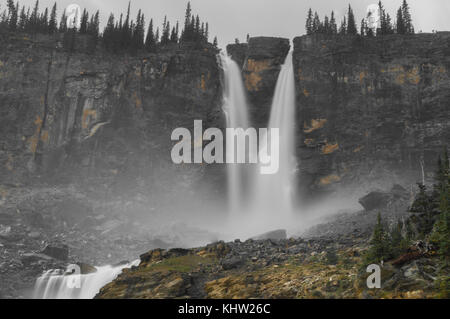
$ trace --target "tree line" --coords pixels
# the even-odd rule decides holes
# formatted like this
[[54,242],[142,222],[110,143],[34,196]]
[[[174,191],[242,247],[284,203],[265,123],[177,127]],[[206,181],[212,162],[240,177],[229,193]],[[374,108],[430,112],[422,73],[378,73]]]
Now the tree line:
[[408,249],[413,241],[420,240],[430,244],[441,260],[440,267],[441,275],[437,283],[442,297],[446,298],[450,298],[450,278],[448,275],[450,271],[450,161],[447,149],[445,149],[442,155],[438,157],[437,166],[432,189],[428,190],[427,186],[422,183],[418,184],[419,190],[410,208],[411,217],[404,223],[400,222],[391,229],[384,224],[379,214],[378,221],[373,233],[369,248],[365,256],[365,265],[373,263],[378,263],[382,260],[386,261],[398,258],[408,252]]
[[[74,23],[68,23],[68,18],[64,10],[58,24],[57,13],[57,6],[56,1],[50,11],[47,7],[41,12],[39,6],[39,0],[36,0],[33,8],[20,7],[19,2],[15,4],[13,0],[7,0],[6,7],[0,15],[0,31],[20,32],[32,34],[63,34],[63,44],[66,49],[73,51],[77,35],[90,35],[90,46],[93,50],[99,45],[113,52],[127,52],[136,53],[140,51],[153,52],[169,44],[194,43],[199,45],[209,43],[209,23],[201,20],[199,16],[193,14],[190,2],[187,4],[184,23],[181,29],[178,21],[172,25],[165,16],[162,27],[155,27],[152,18],[147,27],[144,12],[139,8],[136,18],[132,20],[130,11],[131,3],[129,3],[126,15],[121,14],[118,20],[111,12],[105,28],[100,33],[100,14],[98,10],[92,15],[85,8],[80,17],[75,17],[73,21],[80,19],[79,27]],[[213,46],[218,47],[217,36],[213,41]]]
[[378,4],[378,17],[374,17],[379,20],[376,27],[371,27],[369,20],[373,18],[369,12],[366,17],[362,19],[360,28],[358,34],[358,30],[354,12],[350,4],[348,7],[347,12],[340,23],[339,28],[337,23],[334,11],[332,11],[330,17],[327,14],[322,21],[317,12],[313,12],[311,8],[309,9],[306,20],[306,32],[308,35],[317,34],[327,34],[331,35],[335,34],[344,35],[355,35],[368,36],[394,34],[414,34],[414,29],[410,12],[410,8],[406,0],[404,0],[397,12],[397,17],[395,22],[393,22],[391,16],[386,11],[381,1]]

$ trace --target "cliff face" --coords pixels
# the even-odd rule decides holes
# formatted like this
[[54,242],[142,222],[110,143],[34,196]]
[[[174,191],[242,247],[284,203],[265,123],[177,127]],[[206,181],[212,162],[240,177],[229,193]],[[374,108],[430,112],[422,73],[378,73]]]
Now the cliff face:
[[242,65],[243,77],[248,96],[248,102],[250,106],[250,118],[254,127],[267,127],[270,115],[272,101],[278,76],[287,54],[290,48],[289,39],[266,37],[250,38],[248,45],[239,44],[230,45],[226,48],[228,52],[238,64]]
[[[450,113],[449,70],[450,33],[409,35],[407,36],[388,36],[380,38],[305,36],[294,39],[294,50],[293,54],[297,105],[297,151],[300,175],[299,186],[303,193],[316,194],[334,192],[339,189],[354,189],[356,195],[377,187],[391,187],[393,182],[406,185],[422,180],[422,164],[427,179],[433,172],[437,156],[450,140]],[[228,51],[238,63],[242,63],[245,82],[249,96],[253,125],[266,127],[274,89],[281,65],[289,49],[289,40],[273,38],[252,38],[247,45],[229,45]]]
[[170,151],[173,144],[170,139],[172,130],[178,127],[192,128],[194,119],[216,120],[221,95],[219,70],[216,60],[217,51],[211,47],[195,48],[184,48],[172,47],[157,53],[134,57],[105,54],[68,53],[59,48],[60,43],[50,40],[34,40],[3,35],[0,57],[0,175],[2,180],[12,183],[28,182],[38,177],[53,182],[77,181],[86,184],[90,182],[120,191],[132,192],[135,187],[150,189],[164,185],[164,181],[178,180],[177,174],[190,174],[199,168],[180,168],[166,169],[171,166]]
[[[118,194],[143,189],[157,197],[174,188],[172,181],[179,181],[187,191],[194,176],[210,180],[219,187],[223,186],[224,167],[176,166],[170,161],[171,131],[178,126],[192,128],[194,119],[204,119],[206,126],[222,127],[220,71],[216,59],[217,52],[210,47],[198,48],[168,48],[160,52],[137,57],[117,56],[104,53],[92,54],[77,52],[69,54],[58,47],[59,43],[48,39],[33,39],[2,35],[3,45],[0,49],[0,144],[0,177],[10,183],[30,182],[39,177],[51,182],[77,181],[98,186],[97,190]],[[425,176],[431,174],[437,154],[450,139],[449,104],[450,34],[442,33],[364,39],[348,37],[334,37],[306,36],[295,39],[293,54],[297,92],[297,150],[300,166],[300,186],[305,193],[332,192],[347,186],[362,192],[368,189],[398,182],[408,184],[421,179],[423,162]],[[248,94],[252,124],[256,127],[267,127],[274,90],[281,66],[290,48],[289,39],[260,37],[250,39],[249,44],[229,45],[228,51],[242,68],[243,78]]]
[[437,157],[444,147],[450,140],[450,79],[449,75],[450,61],[450,33],[404,36],[395,35],[378,38],[364,39],[348,37],[323,38],[317,37],[299,37],[294,40],[294,62],[297,91],[299,133],[297,138],[301,172],[300,180],[311,189],[331,190],[343,186],[350,186],[361,191],[378,186],[389,187],[394,183],[410,183],[422,180],[422,164],[426,177],[433,174]]

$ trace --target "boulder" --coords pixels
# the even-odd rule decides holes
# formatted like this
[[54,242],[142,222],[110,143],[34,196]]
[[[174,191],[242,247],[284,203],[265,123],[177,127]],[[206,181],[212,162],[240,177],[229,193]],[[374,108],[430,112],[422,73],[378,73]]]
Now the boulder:
[[360,198],[358,202],[363,206],[366,211],[370,211],[375,209],[382,208],[386,207],[391,197],[389,193],[387,193],[379,191],[373,191],[367,195],[361,198]]
[[223,259],[221,263],[223,270],[229,270],[237,268],[244,264],[244,259],[239,256],[233,256],[231,257]]
[[48,245],[41,253],[43,254],[62,261],[67,261],[69,256],[69,249],[67,245]]
[[252,238],[254,240],[265,240],[269,239],[274,240],[283,240],[287,239],[287,234],[286,230],[275,230],[257,236]]

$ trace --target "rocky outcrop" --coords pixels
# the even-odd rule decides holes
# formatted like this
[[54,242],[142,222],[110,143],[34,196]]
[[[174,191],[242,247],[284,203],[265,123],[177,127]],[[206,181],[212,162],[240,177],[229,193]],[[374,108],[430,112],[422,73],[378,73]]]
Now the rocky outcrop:
[[376,188],[385,188],[395,183],[407,185],[422,180],[422,165],[427,179],[433,172],[437,156],[450,139],[450,116],[449,101],[450,33],[406,35],[395,35],[375,38],[310,36],[294,38],[294,64],[296,81],[298,110],[298,155],[301,166],[300,185],[310,193],[327,192],[350,188],[360,194]]
[[[29,183],[37,178],[41,181],[56,183],[78,182],[85,185],[96,185],[95,189],[100,192],[111,191],[117,196],[152,189],[153,194],[173,189],[183,174],[192,174],[192,168],[174,168],[172,177],[167,175],[167,169],[161,177],[161,167],[171,164],[170,151],[172,144],[170,138],[172,130],[178,127],[192,128],[194,119],[215,122],[220,122],[219,104],[221,95],[219,70],[216,60],[217,50],[209,46],[194,48],[169,47],[156,53],[137,56],[114,55],[103,52],[88,54],[81,52],[68,53],[59,48],[61,43],[2,34],[2,43],[8,43],[0,48],[0,177],[13,183]],[[154,182],[155,178],[160,182],[157,186]]]
[[[364,248],[355,245],[329,239],[304,240],[300,239],[274,241],[269,240],[226,243],[220,242],[200,248],[175,252],[158,250],[150,252],[142,256],[139,266],[126,269],[114,281],[102,288],[96,298],[101,299],[188,299],[192,298],[233,299],[237,298],[248,299],[282,298],[287,299],[310,298],[387,298],[435,298],[438,294],[434,286],[438,270],[439,259],[435,257],[422,257],[398,266],[388,263],[382,268],[383,289],[368,290],[366,282],[368,274],[362,270]],[[335,259],[331,264],[329,256],[330,251],[334,252]]]
[[276,84],[281,67],[285,60],[290,48],[289,39],[269,37],[255,37],[249,39],[249,44],[236,44],[227,46],[227,51],[238,64],[242,66],[244,81],[248,96],[248,100],[250,107],[250,118],[251,124],[255,127],[267,127],[271,109],[271,105]]

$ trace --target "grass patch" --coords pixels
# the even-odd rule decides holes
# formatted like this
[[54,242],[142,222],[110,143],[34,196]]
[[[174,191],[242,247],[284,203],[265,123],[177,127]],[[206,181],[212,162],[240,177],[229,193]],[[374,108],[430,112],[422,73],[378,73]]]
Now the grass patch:
[[156,263],[152,263],[146,270],[155,271],[173,271],[185,273],[194,271],[196,269],[201,266],[203,268],[211,266],[216,263],[217,263],[217,259],[210,257],[203,257],[196,255],[186,255],[184,256],[176,257],[165,259],[160,262]]

